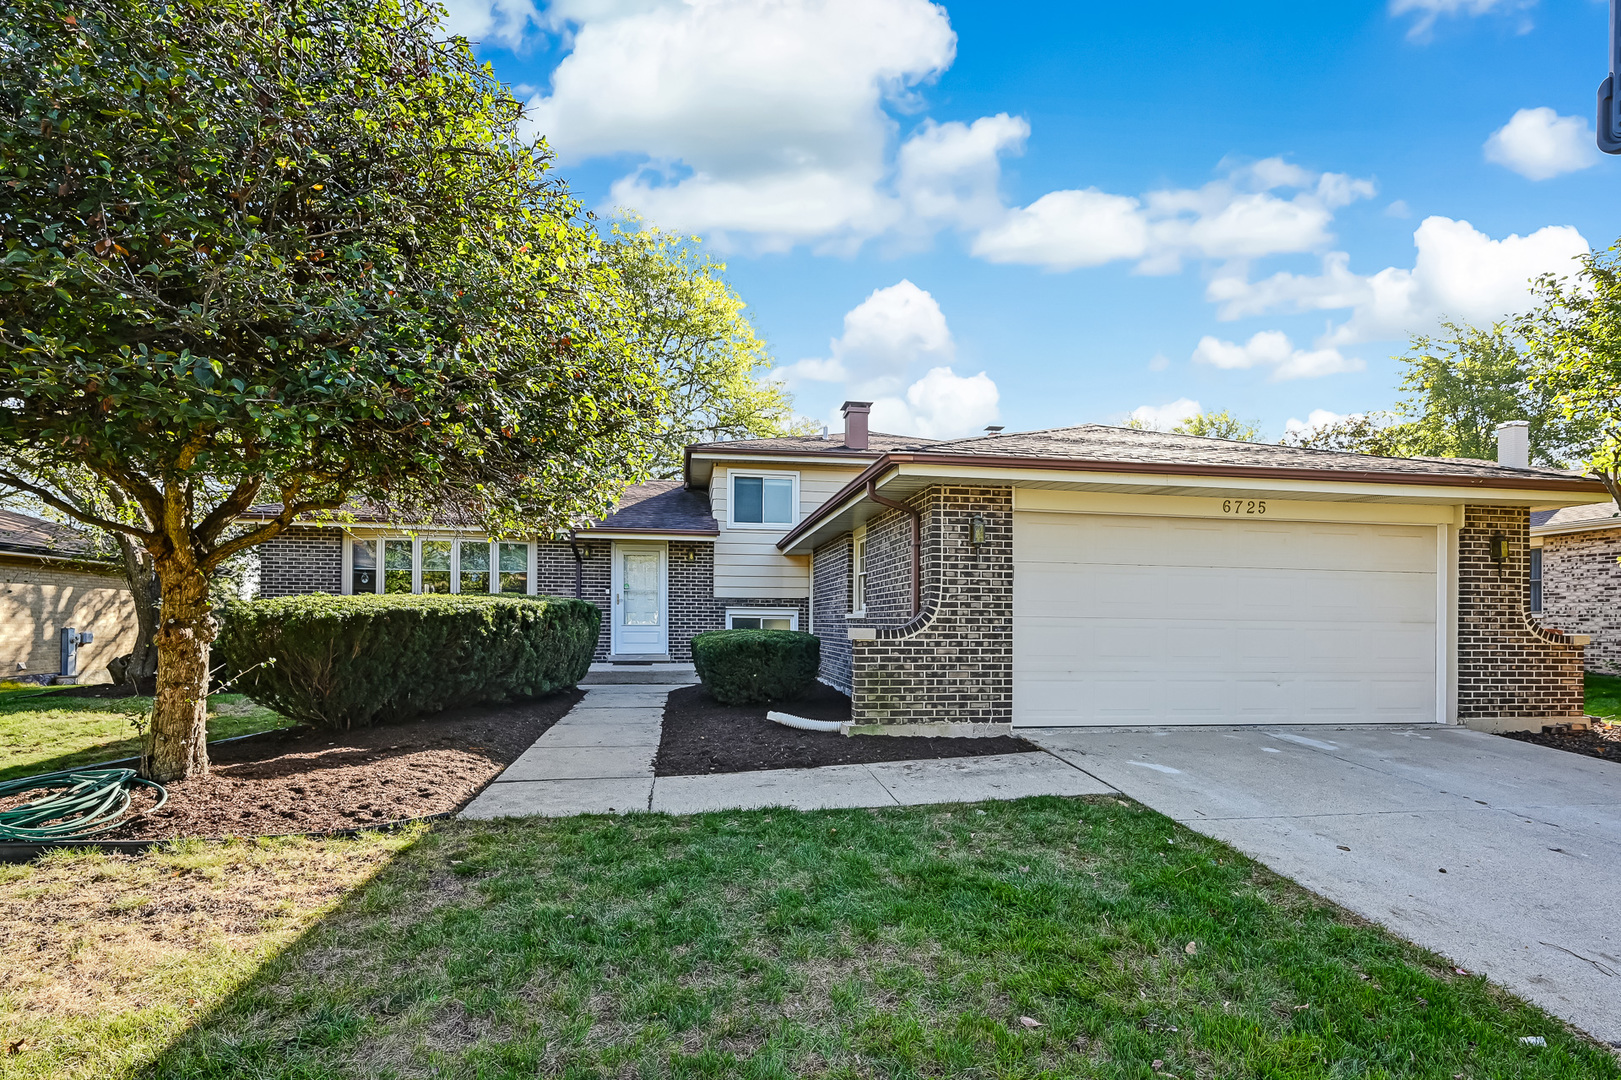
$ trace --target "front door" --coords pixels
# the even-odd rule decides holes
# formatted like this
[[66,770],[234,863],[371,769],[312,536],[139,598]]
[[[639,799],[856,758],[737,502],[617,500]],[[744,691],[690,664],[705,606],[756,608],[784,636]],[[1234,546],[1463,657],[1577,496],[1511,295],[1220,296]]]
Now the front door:
[[665,545],[614,542],[612,575],[612,653],[617,656],[646,655],[668,654],[668,633],[666,572],[667,550]]

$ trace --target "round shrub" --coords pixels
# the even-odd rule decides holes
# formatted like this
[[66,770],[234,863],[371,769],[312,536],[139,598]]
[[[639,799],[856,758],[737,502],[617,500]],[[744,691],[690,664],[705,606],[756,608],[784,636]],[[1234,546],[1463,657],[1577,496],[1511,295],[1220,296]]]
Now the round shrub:
[[430,714],[449,708],[540,697],[578,682],[588,672],[601,618],[596,605],[573,599],[456,595],[307,595],[230,604],[216,647],[229,670],[242,673],[237,690],[295,720],[348,728]]
[[819,667],[819,638],[809,633],[780,630],[723,630],[697,634],[692,640],[692,654],[698,676],[711,695],[722,704],[735,705],[757,704],[794,698],[804,693],[816,679]]

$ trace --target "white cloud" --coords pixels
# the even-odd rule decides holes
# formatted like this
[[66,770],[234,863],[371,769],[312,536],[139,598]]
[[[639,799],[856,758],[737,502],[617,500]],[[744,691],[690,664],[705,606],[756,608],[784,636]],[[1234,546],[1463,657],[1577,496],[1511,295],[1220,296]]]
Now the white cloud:
[[1025,119],[1004,114],[976,119],[971,125],[954,121],[941,124],[928,120],[901,146],[897,158],[896,191],[918,223],[976,227],[994,220],[1004,211],[999,189],[1001,155],[1021,153],[1031,130]]
[[1285,430],[1288,434],[1303,434],[1330,426],[1350,418],[1351,414],[1340,414],[1324,409],[1313,409],[1305,421],[1292,417],[1286,421]]
[[1167,430],[1186,420],[1198,415],[1203,411],[1198,401],[1184,397],[1159,406],[1149,405],[1139,406],[1130,413],[1130,420],[1155,430]]
[[1209,336],[1202,337],[1193,354],[1192,361],[1224,369],[1269,368],[1275,381],[1317,377],[1364,369],[1361,359],[1345,357],[1332,347],[1312,350],[1297,349],[1282,331],[1263,331],[1254,335],[1242,345]]
[[447,10],[442,24],[449,33],[463,36],[476,43],[496,44],[514,50],[520,48],[531,29],[543,24],[533,0],[442,0]]
[[1442,316],[1473,322],[1490,322],[1526,310],[1532,302],[1528,281],[1544,272],[1565,273],[1573,270],[1572,260],[1588,250],[1587,241],[1570,226],[1547,226],[1523,238],[1515,233],[1496,241],[1465,222],[1434,216],[1425,219],[1413,234],[1417,253],[1413,269],[1390,267],[1368,277],[1353,273],[1344,251],[1325,255],[1321,275],[1276,274],[1252,283],[1240,275],[1218,275],[1207,286],[1207,298],[1221,305],[1218,317],[1232,319],[1276,311],[1351,310],[1351,317],[1330,329],[1318,343],[1324,346],[1342,346],[1370,340],[1388,340],[1432,328]]
[[[1417,40],[1426,38],[1440,16],[1461,14],[1470,16],[1521,11],[1533,6],[1536,0],[1390,0],[1389,10],[1392,18],[1411,13],[1417,16],[1408,33],[1409,38]],[[1529,21],[1520,24],[1521,33],[1530,28]]]
[[[831,341],[829,357],[803,360],[777,372],[788,381],[844,382],[846,398],[874,400],[871,421],[873,429],[940,439],[970,433],[997,419],[999,392],[993,380],[984,372],[961,377],[952,368],[956,347],[942,310],[931,294],[905,279],[892,286],[877,289],[843,317],[843,335]],[[917,371],[924,369],[924,375],[907,384]]]
[[[1269,255],[1319,250],[1331,243],[1333,210],[1376,193],[1373,181],[1332,173],[1319,174],[1275,157],[1231,170],[1227,176],[1196,189],[1170,189],[1150,192],[1139,198],[1106,193],[1095,188],[1051,192],[1025,207],[1009,209],[1001,221],[982,230],[973,242],[972,252],[993,262],[1018,263],[1062,271],[1124,259],[1139,260],[1138,270],[1150,273],[1175,272],[1186,258],[1245,260]],[[1295,192],[1286,198],[1274,193],[1280,190]]]
[[1561,117],[1550,107],[1519,109],[1507,124],[1495,131],[1483,145],[1486,160],[1506,167],[1533,181],[1544,180],[1593,166],[1599,160],[1594,131],[1585,119],[1575,116]]
[[1399,219],[1405,219],[1410,217],[1412,213],[1411,208],[1405,200],[1397,199],[1388,204],[1385,210],[1386,216]]

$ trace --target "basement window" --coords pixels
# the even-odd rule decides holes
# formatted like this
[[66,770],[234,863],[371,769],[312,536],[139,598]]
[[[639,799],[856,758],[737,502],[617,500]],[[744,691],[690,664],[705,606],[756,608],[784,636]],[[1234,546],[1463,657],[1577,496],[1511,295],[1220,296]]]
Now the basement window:
[[797,612],[790,609],[751,609],[729,609],[726,618],[726,629],[797,630]]

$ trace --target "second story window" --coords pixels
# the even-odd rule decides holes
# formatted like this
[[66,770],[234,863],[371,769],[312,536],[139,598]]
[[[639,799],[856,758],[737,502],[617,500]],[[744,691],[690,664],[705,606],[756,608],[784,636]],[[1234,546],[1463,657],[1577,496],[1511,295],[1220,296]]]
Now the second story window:
[[731,520],[732,524],[770,526],[792,526],[796,519],[794,509],[796,481],[793,475],[733,474]]

